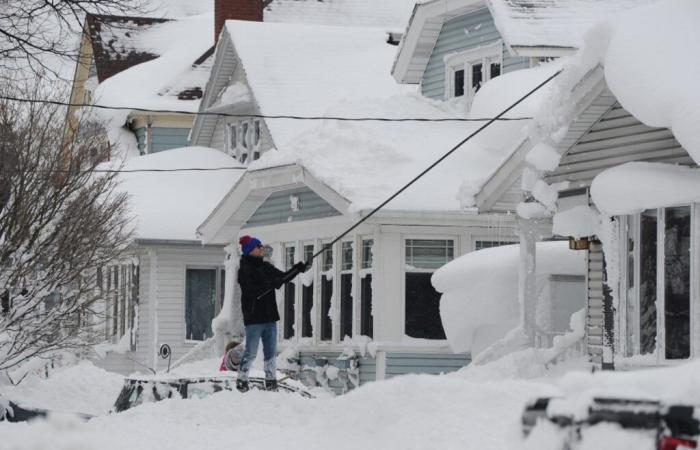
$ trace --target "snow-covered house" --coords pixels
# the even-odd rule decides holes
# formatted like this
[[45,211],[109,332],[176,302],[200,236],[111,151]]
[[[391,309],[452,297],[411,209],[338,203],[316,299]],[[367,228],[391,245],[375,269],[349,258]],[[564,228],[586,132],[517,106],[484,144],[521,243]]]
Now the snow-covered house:
[[[571,237],[572,246],[587,250],[586,347],[592,361],[602,368],[624,367],[630,364],[663,364],[698,356],[700,349],[698,342],[698,238],[697,227],[698,147],[697,119],[699,59],[684,52],[687,43],[699,40],[695,25],[700,18],[700,10],[694,1],[646,3],[592,29],[581,52],[566,66],[538,117],[528,142],[509,158],[485,185],[482,205],[492,205],[522,177],[526,203],[511,204],[527,222],[547,224],[553,214],[553,234]],[[658,65],[684,60],[683,69],[658,79],[645,70],[652,59]],[[524,239],[525,246],[533,245],[538,236],[531,234]]]
[[[95,117],[106,125],[110,142],[118,148],[112,158],[121,159],[186,146],[193,119],[190,113],[197,110],[210,69],[213,50],[213,20],[210,14],[174,18],[108,16],[87,14],[71,94],[71,105],[96,104],[126,109],[120,110],[94,110]],[[70,139],[75,128],[76,114],[80,107],[72,106],[69,110],[66,131]]]
[[[203,104],[206,109],[212,88],[237,107],[248,107],[266,114],[287,110],[300,115],[348,117],[412,117],[453,120],[444,122],[394,122],[298,121],[286,119],[267,119],[264,125],[270,151],[251,156],[250,168],[199,229],[203,242],[235,245],[240,235],[253,234],[273,247],[273,259],[280,268],[308,258],[479,126],[459,121],[467,117],[460,104],[430,100],[395,82],[390,71],[396,47],[386,42],[386,34],[382,29],[316,26],[228,21],[219,42],[217,57]],[[323,254],[308,275],[278,292],[282,346],[299,353],[302,366],[312,367],[325,362],[340,364],[336,359],[347,347],[369,352],[358,362],[361,382],[412,372],[443,372],[460,367],[468,361],[468,355],[450,352],[439,317],[437,294],[430,283],[431,272],[457,256],[473,250],[515,241],[513,215],[478,215],[467,206],[469,193],[505,157],[491,143],[512,137],[523,126],[505,121],[436,169]],[[484,90],[491,93],[474,99],[476,114],[491,114],[489,108],[499,108],[518,88],[498,97],[498,90]],[[218,142],[234,134],[220,125],[206,126],[192,130],[195,143]],[[550,68],[542,67],[517,82],[522,90],[549,74]],[[220,68],[218,60],[225,57],[232,62]],[[232,261],[238,260],[232,245]]]
[[[222,245],[202,245],[195,232],[196,228],[244,172],[244,168],[229,156],[213,149],[186,147],[127,160],[118,188],[128,193],[134,233],[123,262],[99,269],[97,293],[105,299],[100,304],[106,342],[96,347],[99,356],[95,364],[110,370],[126,374],[136,371],[145,372],[148,368],[163,369],[168,363],[157,356],[161,343],[171,346],[173,363],[212,335],[211,322],[221,309],[223,298],[224,271],[223,264],[224,253]],[[194,167],[226,169],[213,171],[153,172],[148,170],[190,169]]]

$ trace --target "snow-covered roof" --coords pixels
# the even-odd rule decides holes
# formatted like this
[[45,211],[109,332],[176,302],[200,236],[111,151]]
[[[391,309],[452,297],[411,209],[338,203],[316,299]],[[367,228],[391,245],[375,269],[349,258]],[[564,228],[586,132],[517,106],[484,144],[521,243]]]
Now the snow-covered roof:
[[393,31],[404,29],[408,20],[416,0],[326,0],[322,1],[314,0],[274,0],[264,11],[264,21],[271,22],[293,22],[325,25],[348,26],[375,27]]
[[596,176],[591,185],[591,196],[596,206],[605,214],[610,216],[639,213],[644,210],[670,206],[685,205],[695,202],[700,201],[700,170],[687,167],[660,163],[633,162],[609,169]]
[[[480,326],[507,323],[515,325],[519,322],[520,310],[518,299],[519,245],[506,245],[472,252],[458,258],[439,269],[434,273],[431,280],[436,289],[442,294],[440,301],[440,314],[447,338],[454,352],[471,351],[474,334]],[[536,248],[538,281],[545,279],[552,274],[563,275],[585,275],[585,252],[569,251],[568,242],[558,242],[538,242]],[[543,283],[539,282],[539,289],[543,288]]]
[[[395,83],[389,72],[396,47],[386,43],[386,34],[380,29],[323,26],[317,25],[227,21],[226,27],[245,72],[248,82],[262,114],[268,115],[289,114],[305,116],[322,116],[333,104],[350,99],[375,98],[387,98],[401,92],[401,87]],[[314,121],[268,120],[267,125],[277,148],[285,146],[291,138],[315,126]],[[359,103],[354,115],[375,115],[370,107],[362,108]]]
[[638,6],[647,5],[656,0],[487,0],[497,27],[505,41],[511,48],[524,47],[563,47],[580,48],[585,32],[593,25],[602,20],[610,19],[622,12]]
[[[245,170],[233,169],[231,170],[168,172],[141,172],[121,173],[119,177],[121,189],[129,194],[130,215],[134,218],[135,239],[176,240],[197,240],[195,233],[197,227],[241,176]],[[189,168],[243,168],[238,162],[229,156],[217,150],[199,147],[186,147],[129,159],[122,170],[174,169]]]
[[[350,122],[325,121],[299,135],[276,151],[267,152],[249,167],[254,170],[297,163],[307,169],[311,174],[351,202],[351,209],[362,210],[375,207],[484,123],[478,122]],[[492,124],[388,205],[386,209],[407,210],[455,211],[473,205],[473,196],[488,177],[524,138],[529,120],[517,121],[503,121]],[[330,114],[344,116],[367,114],[384,117],[464,118],[465,104],[429,100],[417,94],[398,94],[388,98],[345,100],[326,111]],[[509,73],[488,82],[477,94],[469,114],[471,118],[493,117],[552,74],[558,65],[545,65],[536,68]],[[507,117],[529,117],[537,108],[546,88],[513,110]]]

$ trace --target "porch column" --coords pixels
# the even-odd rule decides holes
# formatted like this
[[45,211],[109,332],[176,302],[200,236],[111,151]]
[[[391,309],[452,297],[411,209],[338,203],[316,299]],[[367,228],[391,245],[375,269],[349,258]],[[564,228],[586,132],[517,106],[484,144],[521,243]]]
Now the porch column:
[[524,333],[527,338],[527,346],[535,346],[537,294],[536,285],[536,243],[539,237],[534,224],[530,220],[518,219],[518,231],[520,243],[519,256],[519,271],[518,298],[521,309],[521,319]]
[[237,282],[237,275],[239,263],[238,248],[237,244],[230,244],[224,248],[225,254],[225,259],[224,263],[225,271],[224,299],[220,313],[213,322],[214,334],[215,333],[217,354],[222,354],[227,343],[236,338],[242,338],[244,334],[244,329],[241,308],[241,295],[240,288]]

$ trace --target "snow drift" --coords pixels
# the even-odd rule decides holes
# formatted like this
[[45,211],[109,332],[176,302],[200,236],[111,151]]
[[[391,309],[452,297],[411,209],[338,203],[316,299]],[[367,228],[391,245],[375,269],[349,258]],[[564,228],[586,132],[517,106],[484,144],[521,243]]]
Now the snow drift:
[[[432,282],[436,289],[442,293],[440,304],[440,312],[444,329],[451,348],[456,352],[473,352],[476,343],[481,348],[494,342],[519,323],[520,309],[518,298],[518,285],[519,245],[510,245],[471,252],[447,264],[433,274]],[[547,279],[551,274],[582,275],[585,269],[585,253],[568,250],[567,242],[542,242],[537,244],[537,271],[538,289],[541,293]]]

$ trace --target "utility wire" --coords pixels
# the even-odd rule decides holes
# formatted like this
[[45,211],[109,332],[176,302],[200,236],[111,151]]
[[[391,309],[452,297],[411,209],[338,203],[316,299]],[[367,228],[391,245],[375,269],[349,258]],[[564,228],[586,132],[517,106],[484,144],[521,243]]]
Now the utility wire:
[[[317,257],[331,247],[349,233],[371,217],[408,188],[448,157],[468,141],[495,122],[501,117],[521,103],[560,74],[562,70],[559,70],[523,96],[496,116],[480,127],[453,147],[447,152],[392,195],[369,213],[342,233],[331,242],[322,246],[323,248],[315,253],[306,263],[308,265]],[[274,290],[274,288],[269,288],[257,297],[258,300]]]
[[21,98],[9,96],[0,96],[2,100],[14,101],[23,103],[38,104],[49,104],[51,105],[84,108],[92,108],[110,110],[136,111],[140,112],[160,114],[173,114],[199,116],[209,116],[243,118],[278,119],[301,120],[326,120],[358,122],[467,122],[516,121],[530,120],[533,117],[517,117],[507,118],[503,117],[489,118],[401,118],[375,117],[357,117],[323,116],[277,115],[253,114],[239,114],[219,112],[210,112],[206,111],[198,112],[179,110],[151,109],[137,107],[119,106],[112,106],[96,104],[62,102],[54,100]]

